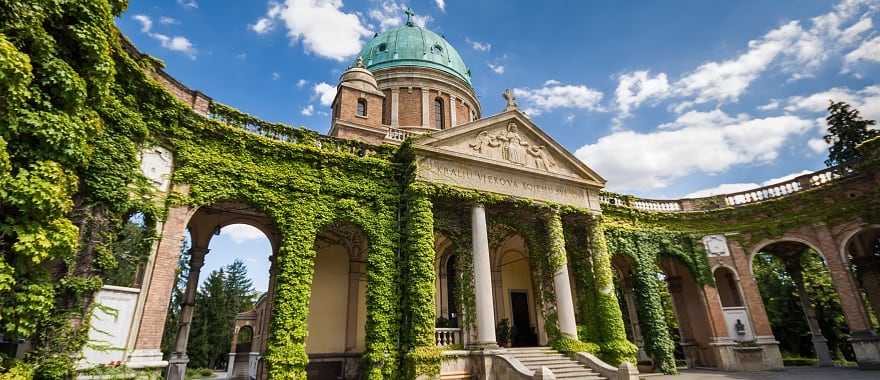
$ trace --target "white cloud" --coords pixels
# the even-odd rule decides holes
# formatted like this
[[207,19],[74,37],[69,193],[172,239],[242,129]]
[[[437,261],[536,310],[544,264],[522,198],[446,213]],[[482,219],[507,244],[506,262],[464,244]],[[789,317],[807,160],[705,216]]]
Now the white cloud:
[[[796,135],[804,134],[815,126],[814,122],[792,116],[782,116],[747,120],[744,116],[732,117],[725,115],[699,116],[689,113],[672,123],[681,127],[673,130],[661,130],[645,133],[630,131],[618,131],[601,138],[594,144],[582,146],[574,154],[607,178],[615,191],[640,190],[666,187],[671,181],[696,172],[714,174],[722,172],[735,165],[750,164],[764,164],[777,158],[786,141]],[[714,120],[700,125],[694,120]],[[714,121],[726,121],[720,125]]]
[[660,73],[651,78],[649,71],[636,71],[623,74],[618,77],[618,86],[615,92],[617,106],[621,113],[620,118],[624,118],[629,116],[631,110],[649,99],[659,99],[664,98],[670,95],[670,85],[665,73]]
[[514,95],[521,99],[524,105],[524,111],[532,116],[536,116],[544,112],[559,108],[569,108],[584,109],[596,111],[601,111],[602,109],[600,105],[603,95],[600,91],[590,88],[584,85],[579,85],[563,84],[554,80],[546,81],[543,87],[534,89],[526,88],[513,88]]
[[815,153],[819,154],[827,152],[830,145],[822,138],[813,138],[808,140],[807,144],[810,150]]
[[675,121],[658,125],[658,129],[673,129],[691,127],[728,125],[737,122],[747,121],[750,117],[745,114],[740,114],[732,117],[719,109],[705,112],[692,110],[677,117]]
[[780,102],[776,99],[771,99],[768,103],[757,107],[759,109],[757,110],[766,111],[770,111],[778,109],[780,105]]
[[186,37],[180,36],[169,36],[158,33],[151,33],[151,36],[159,41],[162,47],[166,49],[183,53],[189,56],[190,58],[195,59],[196,50],[190,41]]
[[196,0],[177,0],[178,4],[179,4],[185,8],[194,9],[198,8],[198,4]]
[[258,34],[265,34],[273,30],[275,25],[275,21],[280,17],[282,9],[281,4],[270,2],[269,7],[265,16],[258,19],[255,23],[248,26],[250,29]]
[[564,120],[566,124],[572,124],[574,121],[576,117],[574,114],[567,114]]
[[323,106],[330,106],[335,98],[337,90],[337,88],[328,84],[324,82],[321,82],[314,85],[313,90],[315,95]]
[[314,106],[310,104],[311,105],[309,105],[305,107],[301,110],[301,114],[305,116],[312,116],[314,113]]
[[757,183],[742,183],[722,184],[715,187],[696,191],[683,196],[683,198],[697,198],[728,194],[740,192],[780,183],[788,181],[802,175],[813,173],[809,170],[804,170],[799,172],[793,173],[783,176],[767,180],[759,184]]
[[281,77],[280,73],[276,72],[273,72],[272,75],[271,74],[273,80],[279,80]]
[[160,24],[169,25],[177,24],[180,22],[179,21],[171,17],[165,16],[161,16],[159,20]]
[[[379,23],[379,30],[383,31],[403,25],[405,18],[405,13],[406,7],[402,4],[394,0],[384,0],[375,8],[373,8],[368,12],[369,18]],[[420,27],[425,27],[432,18],[427,15],[414,15],[412,18],[413,24]]]
[[244,224],[234,224],[226,226],[221,229],[220,235],[228,237],[234,242],[238,244],[248,241],[262,239],[267,239],[264,233],[258,229],[252,226]]
[[844,72],[848,71],[851,66],[861,61],[874,62],[880,62],[880,35],[872,39],[864,41],[862,43],[859,47],[847,54],[844,59],[845,61],[845,65]]
[[296,86],[299,88],[303,88],[308,82],[308,81],[304,79],[300,79],[296,82]]
[[465,42],[471,46],[474,50],[486,52],[486,51],[490,51],[492,47],[491,43],[475,41],[468,38],[465,38]]
[[435,0],[435,2],[437,6],[441,11],[445,12],[445,6],[446,8],[445,0]]
[[796,96],[788,98],[784,109],[789,112],[826,113],[830,100],[845,102],[860,111],[863,118],[875,120],[880,120],[880,85],[872,85],[866,87],[861,90],[855,91],[845,87],[837,87],[824,91],[805,96]]
[[265,16],[249,27],[257,33],[266,33],[272,29],[274,22],[279,21],[283,22],[287,29],[288,36],[292,42],[302,42],[306,51],[325,58],[343,61],[356,54],[360,51],[364,38],[370,36],[371,32],[362,22],[357,13],[347,13],[341,10],[344,3],[340,0],[287,0],[282,4],[270,3],[270,7]]
[[489,68],[494,72],[499,75],[504,74],[505,70],[504,66],[500,64],[494,64],[490,62],[491,63],[487,63]]
[[141,32],[145,33],[149,33],[151,31],[152,25],[152,19],[149,17],[145,15],[141,14],[137,14],[131,17],[141,24]]
[[[794,80],[811,77],[818,68],[831,57],[837,56],[844,50],[861,42],[861,46],[847,55],[844,72],[854,61],[880,59],[880,39],[861,41],[874,28],[870,16],[878,11],[877,0],[843,0],[829,12],[813,18],[806,22],[798,20],[788,22],[747,43],[746,50],[733,58],[717,61],[710,61],[685,74],[671,85],[671,91],[682,100],[670,108],[679,113],[695,105],[710,102],[724,103],[737,101],[757,78],[769,70],[776,68]],[[624,101],[622,110],[629,110],[638,106],[641,102],[633,101],[628,109]],[[619,89],[626,84],[622,80]],[[622,79],[631,79],[622,75]]]
[[553,79],[551,79],[544,82],[544,86],[549,86],[558,85],[562,83],[560,81]]

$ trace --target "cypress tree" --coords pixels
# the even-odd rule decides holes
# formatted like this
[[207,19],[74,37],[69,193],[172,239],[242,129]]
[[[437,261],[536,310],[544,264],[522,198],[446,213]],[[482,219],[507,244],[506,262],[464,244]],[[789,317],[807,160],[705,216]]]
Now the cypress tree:
[[829,149],[829,157],[825,162],[828,167],[846,163],[862,157],[856,148],[861,143],[876,136],[880,135],[880,131],[869,128],[877,123],[873,120],[866,120],[861,117],[858,111],[844,102],[836,102],[832,100],[828,108],[829,114],[826,119],[828,126],[828,134],[824,135],[824,140],[831,145]]

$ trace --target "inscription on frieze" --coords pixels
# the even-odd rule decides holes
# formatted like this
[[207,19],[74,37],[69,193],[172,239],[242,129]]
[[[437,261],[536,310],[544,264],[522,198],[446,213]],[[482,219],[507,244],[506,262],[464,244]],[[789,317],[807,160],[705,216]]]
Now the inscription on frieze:
[[418,174],[420,179],[466,188],[564,204],[582,208],[591,208],[591,203],[589,190],[574,184],[550,177],[541,177],[533,176],[523,173],[515,173],[482,166],[474,166],[443,159],[428,157],[419,158]]

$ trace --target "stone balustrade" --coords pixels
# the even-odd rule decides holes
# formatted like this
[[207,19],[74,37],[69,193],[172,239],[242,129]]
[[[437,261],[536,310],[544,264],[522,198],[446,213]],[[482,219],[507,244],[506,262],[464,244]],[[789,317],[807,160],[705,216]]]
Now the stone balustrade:
[[679,212],[709,210],[727,207],[736,207],[781,197],[806,190],[823,186],[853,173],[852,168],[839,166],[828,168],[796,177],[786,181],[750,190],[722,195],[698,198],[689,198],[674,200],[663,200],[647,199],[607,192],[600,195],[601,204],[634,208],[640,210],[654,212]]
[[435,342],[438,347],[444,347],[454,345],[463,345],[462,336],[462,328],[435,328]]
[[386,139],[398,142],[403,142],[407,138],[418,134],[418,133],[411,131],[392,127],[388,127],[388,130],[385,136]]

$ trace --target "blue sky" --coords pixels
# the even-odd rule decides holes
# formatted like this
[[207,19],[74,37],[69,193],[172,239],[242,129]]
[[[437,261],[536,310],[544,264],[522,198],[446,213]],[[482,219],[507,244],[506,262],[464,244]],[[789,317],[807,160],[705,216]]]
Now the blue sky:
[[828,150],[820,140],[824,132],[824,110],[829,98],[851,102],[868,118],[880,119],[880,34],[877,29],[880,0],[818,1],[811,0],[586,2],[422,0],[418,1],[334,0],[239,1],[227,0],[160,0],[130,2],[129,10],[116,20],[120,28],[140,49],[165,61],[169,74],[219,101],[269,120],[284,122],[326,133],[329,128],[328,108],[339,76],[372,33],[401,24],[405,7],[413,7],[420,23],[441,34],[456,47],[472,71],[473,84],[486,117],[503,110],[502,90],[514,88],[520,103],[537,124],[608,180],[608,189],[646,197],[667,198],[741,190],[808,170],[821,169]]

